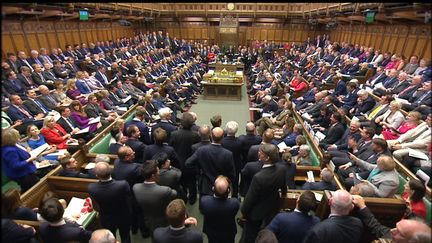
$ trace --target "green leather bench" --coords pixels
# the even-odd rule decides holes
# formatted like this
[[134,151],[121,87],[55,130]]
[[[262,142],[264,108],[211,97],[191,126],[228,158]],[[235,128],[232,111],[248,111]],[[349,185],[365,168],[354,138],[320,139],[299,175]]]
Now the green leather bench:
[[14,181],[9,178],[2,173],[1,172],[2,176],[2,193],[3,193],[12,188],[18,188],[16,189],[21,190],[20,186]]

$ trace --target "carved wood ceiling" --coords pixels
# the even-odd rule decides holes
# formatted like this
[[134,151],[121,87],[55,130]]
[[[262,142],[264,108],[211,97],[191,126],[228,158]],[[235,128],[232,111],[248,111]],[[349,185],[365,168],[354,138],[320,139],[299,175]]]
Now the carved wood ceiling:
[[229,11],[226,3],[80,3],[2,3],[2,10],[3,20],[59,20],[78,20],[78,11],[87,8],[90,14],[89,21],[116,21],[120,19],[124,19],[132,22],[139,21],[151,22],[156,20],[163,21],[186,21],[193,17],[193,21],[212,22],[217,22],[222,12],[229,12],[240,18],[240,22],[247,22],[258,23],[266,21],[284,23],[290,22],[307,23],[313,20],[320,24],[325,24],[331,22],[337,22],[341,24],[356,24],[364,22],[365,14],[367,10],[376,11],[376,22],[381,24],[420,23],[425,22],[425,13],[430,10],[432,5],[427,3],[235,3],[233,10]]

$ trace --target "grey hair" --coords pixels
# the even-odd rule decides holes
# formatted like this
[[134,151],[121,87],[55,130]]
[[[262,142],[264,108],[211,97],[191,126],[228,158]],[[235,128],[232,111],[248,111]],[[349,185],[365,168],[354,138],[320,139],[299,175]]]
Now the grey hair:
[[102,162],[110,163],[110,159],[109,156],[108,156],[105,154],[97,154],[95,158],[95,163]]
[[236,121],[230,121],[226,124],[225,128],[227,132],[227,134],[231,135],[235,135],[237,133],[239,125],[238,124]]
[[89,243],[116,243],[116,240],[112,232],[106,229],[98,229],[93,232],[92,235],[91,240],[90,238]]

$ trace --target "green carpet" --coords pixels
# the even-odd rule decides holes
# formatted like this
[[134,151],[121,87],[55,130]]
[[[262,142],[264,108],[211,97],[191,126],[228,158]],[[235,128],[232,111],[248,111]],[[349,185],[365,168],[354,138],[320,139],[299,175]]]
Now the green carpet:
[[242,85],[242,97],[241,101],[212,100],[204,100],[201,94],[197,100],[197,104],[192,105],[190,111],[197,113],[197,119],[196,124],[199,125],[206,124],[211,126],[210,119],[213,115],[220,114],[222,117],[222,125],[225,129],[225,124],[229,121],[237,121],[239,124],[239,129],[236,135],[237,136],[245,134],[245,129],[246,123],[250,120],[250,116],[248,103],[248,99],[246,91],[246,85]]

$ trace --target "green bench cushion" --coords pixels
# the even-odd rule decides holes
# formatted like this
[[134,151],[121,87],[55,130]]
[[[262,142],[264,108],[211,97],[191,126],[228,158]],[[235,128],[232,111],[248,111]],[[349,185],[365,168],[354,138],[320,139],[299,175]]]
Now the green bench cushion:
[[406,178],[405,178],[398,173],[399,181],[399,186],[397,191],[396,194],[401,195],[404,191],[404,187],[407,182]]
[[20,186],[14,181],[9,178],[2,173],[2,193],[3,193],[12,188],[17,188],[15,189],[21,190]]
[[109,143],[112,137],[110,133],[104,137],[89,150],[89,152],[93,153],[102,154],[109,154]]
[[423,198],[423,202],[425,203],[426,209],[426,220],[429,225],[432,221],[431,203],[432,202],[425,198]]

